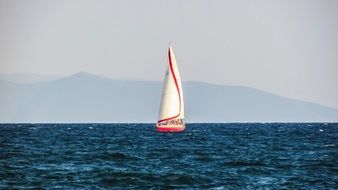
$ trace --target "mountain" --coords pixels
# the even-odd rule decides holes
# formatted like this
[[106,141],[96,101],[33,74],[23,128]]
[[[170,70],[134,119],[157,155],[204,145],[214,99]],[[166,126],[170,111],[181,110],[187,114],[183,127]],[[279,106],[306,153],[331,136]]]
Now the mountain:
[[[148,81],[114,80],[85,73],[79,73],[74,75],[56,80],[26,84],[9,82],[4,80],[0,81],[0,123],[15,122],[155,122],[157,119],[162,87],[162,82]],[[251,88],[235,86],[216,85],[198,82],[185,82],[183,86],[186,106],[186,122],[338,122],[338,110],[317,104],[278,96],[266,92]]]
[[16,83],[33,83],[37,82],[50,81],[62,78],[61,76],[53,75],[45,75],[29,73],[14,73],[12,74],[0,74],[0,80],[4,80]]

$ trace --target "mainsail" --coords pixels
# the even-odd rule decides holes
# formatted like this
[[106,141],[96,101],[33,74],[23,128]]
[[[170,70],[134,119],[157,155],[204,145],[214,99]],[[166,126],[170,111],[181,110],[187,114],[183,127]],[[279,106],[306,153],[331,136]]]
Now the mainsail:
[[170,132],[176,132],[184,130],[184,124],[183,120],[184,116],[184,101],[182,88],[180,75],[178,69],[175,56],[172,49],[171,45],[169,45],[168,54],[168,65],[164,80],[162,94],[160,110],[159,114],[159,118],[157,126],[157,130],[163,132],[169,131]]

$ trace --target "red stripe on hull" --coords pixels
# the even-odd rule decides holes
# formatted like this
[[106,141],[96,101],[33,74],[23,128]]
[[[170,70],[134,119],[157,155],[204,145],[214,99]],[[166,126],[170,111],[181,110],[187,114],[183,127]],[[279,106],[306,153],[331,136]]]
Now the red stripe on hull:
[[170,127],[166,127],[158,126],[157,128],[156,126],[156,131],[159,132],[181,132],[185,130],[185,126]]

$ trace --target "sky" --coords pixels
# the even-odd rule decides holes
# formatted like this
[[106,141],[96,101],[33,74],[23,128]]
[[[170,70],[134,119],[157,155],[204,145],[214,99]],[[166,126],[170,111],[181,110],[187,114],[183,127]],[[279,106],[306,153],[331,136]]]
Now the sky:
[[24,72],[65,76],[80,72],[85,72],[120,79],[163,80],[167,62],[167,54],[168,42],[172,43],[183,81],[199,81],[217,84],[246,86],[263,90],[279,95],[317,103],[338,109],[338,0],[332,0],[231,0],[210,1],[188,0],[168,0],[139,1],[123,0],[119,1],[57,0],[46,1],[42,0],[0,0],[0,74]]

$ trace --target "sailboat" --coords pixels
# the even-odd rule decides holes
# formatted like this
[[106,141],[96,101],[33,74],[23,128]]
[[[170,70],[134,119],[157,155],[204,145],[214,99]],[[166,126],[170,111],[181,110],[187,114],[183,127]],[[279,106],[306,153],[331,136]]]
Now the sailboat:
[[169,43],[168,56],[168,64],[163,84],[162,94],[159,115],[159,119],[156,126],[156,130],[159,132],[179,132],[184,131],[185,127],[184,120],[184,103],[183,94],[180,75],[178,69],[175,56],[172,47]]

